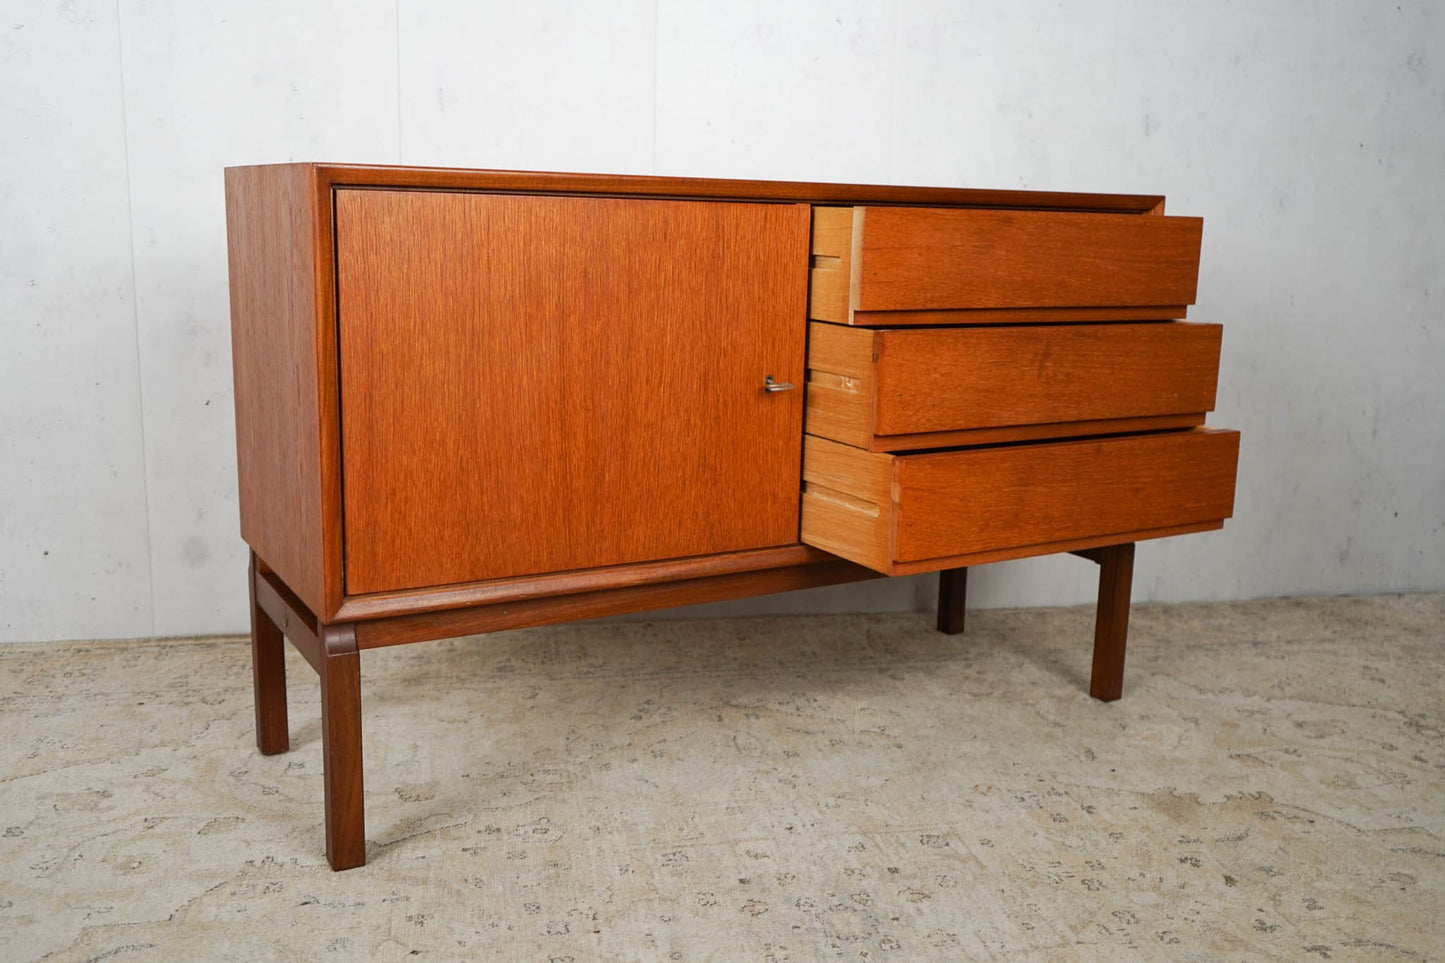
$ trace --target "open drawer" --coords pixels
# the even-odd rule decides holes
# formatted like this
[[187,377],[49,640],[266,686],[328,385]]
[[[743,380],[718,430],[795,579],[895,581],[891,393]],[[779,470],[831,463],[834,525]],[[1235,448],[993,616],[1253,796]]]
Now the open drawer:
[[805,436],[801,530],[803,542],[889,575],[907,574],[1214,529],[1232,514],[1239,439],[1237,431],[1200,429],[1148,434],[895,455],[865,451],[815,436]]
[[862,325],[993,323],[1107,320],[1181,319],[1195,298],[1202,227],[1201,218],[1138,214],[875,206],[817,207],[813,211],[812,271],[810,277],[810,319]]
[[814,322],[809,328],[806,432],[874,451],[898,451],[1200,426],[1215,402],[1221,335],[1219,324],[1149,323],[875,329]]

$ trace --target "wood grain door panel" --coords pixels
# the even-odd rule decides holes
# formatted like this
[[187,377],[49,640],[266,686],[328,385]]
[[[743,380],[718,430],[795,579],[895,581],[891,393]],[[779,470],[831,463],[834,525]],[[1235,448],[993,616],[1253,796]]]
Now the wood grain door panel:
[[791,544],[797,542],[802,391],[766,393],[763,378],[802,383],[809,221],[807,205],[345,189],[336,192],[346,590],[351,595]]

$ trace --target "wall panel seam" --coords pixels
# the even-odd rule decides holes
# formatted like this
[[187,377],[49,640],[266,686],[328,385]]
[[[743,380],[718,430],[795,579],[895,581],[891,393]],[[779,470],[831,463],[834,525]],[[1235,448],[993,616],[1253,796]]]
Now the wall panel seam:
[[141,478],[145,517],[144,529],[146,533],[145,556],[146,583],[148,590],[148,611],[149,635],[155,636],[157,629],[156,579],[154,559],[149,481],[150,466],[146,438],[146,410],[144,400],[144,372],[139,325],[139,289],[137,280],[133,183],[129,150],[130,133],[127,110],[126,76],[121,1],[115,0],[115,13],[119,99],[121,112],[123,165],[126,187],[126,204],[131,286],[132,321],[136,369],[136,399],[141,450]]

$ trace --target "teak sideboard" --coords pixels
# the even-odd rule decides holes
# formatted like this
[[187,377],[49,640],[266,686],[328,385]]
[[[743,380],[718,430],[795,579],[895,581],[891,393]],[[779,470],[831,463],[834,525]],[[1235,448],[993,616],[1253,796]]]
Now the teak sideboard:
[[283,636],[320,675],[327,859],[336,870],[364,863],[359,652],[368,648],[911,573],[940,571],[939,629],[962,631],[968,565],[1070,551],[1100,566],[1091,694],[1106,701],[1120,697],[1135,541],[1220,528],[1232,513],[1239,435],[1202,427],[1215,399],[1221,327],[1182,321],[1195,296],[1202,221],[1165,215],[1161,196],[1077,194],[308,164],[228,168],[226,186],[241,528],[249,549],[257,745],[267,755],[288,749]]

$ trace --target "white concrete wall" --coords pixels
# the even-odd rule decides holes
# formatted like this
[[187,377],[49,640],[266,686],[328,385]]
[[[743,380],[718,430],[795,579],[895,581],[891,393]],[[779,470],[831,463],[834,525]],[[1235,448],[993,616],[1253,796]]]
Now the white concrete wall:
[[[10,0],[0,13],[0,640],[228,633],[245,627],[244,552],[237,534],[221,167],[299,159],[1168,194],[1170,211],[1206,218],[1199,301],[1191,316],[1227,325],[1216,423],[1244,430],[1236,517],[1223,532],[1144,544],[1139,550],[1135,599],[1219,599],[1281,594],[1445,589],[1445,14],[1436,2],[1266,0],[1252,4],[1171,0],[942,2],[559,2],[116,2]],[[970,578],[973,605],[1079,603],[1093,597],[1093,566],[1056,557],[984,567]],[[915,607],[931,601],[931,579],[907,579],[717,606],[711,612]]]

